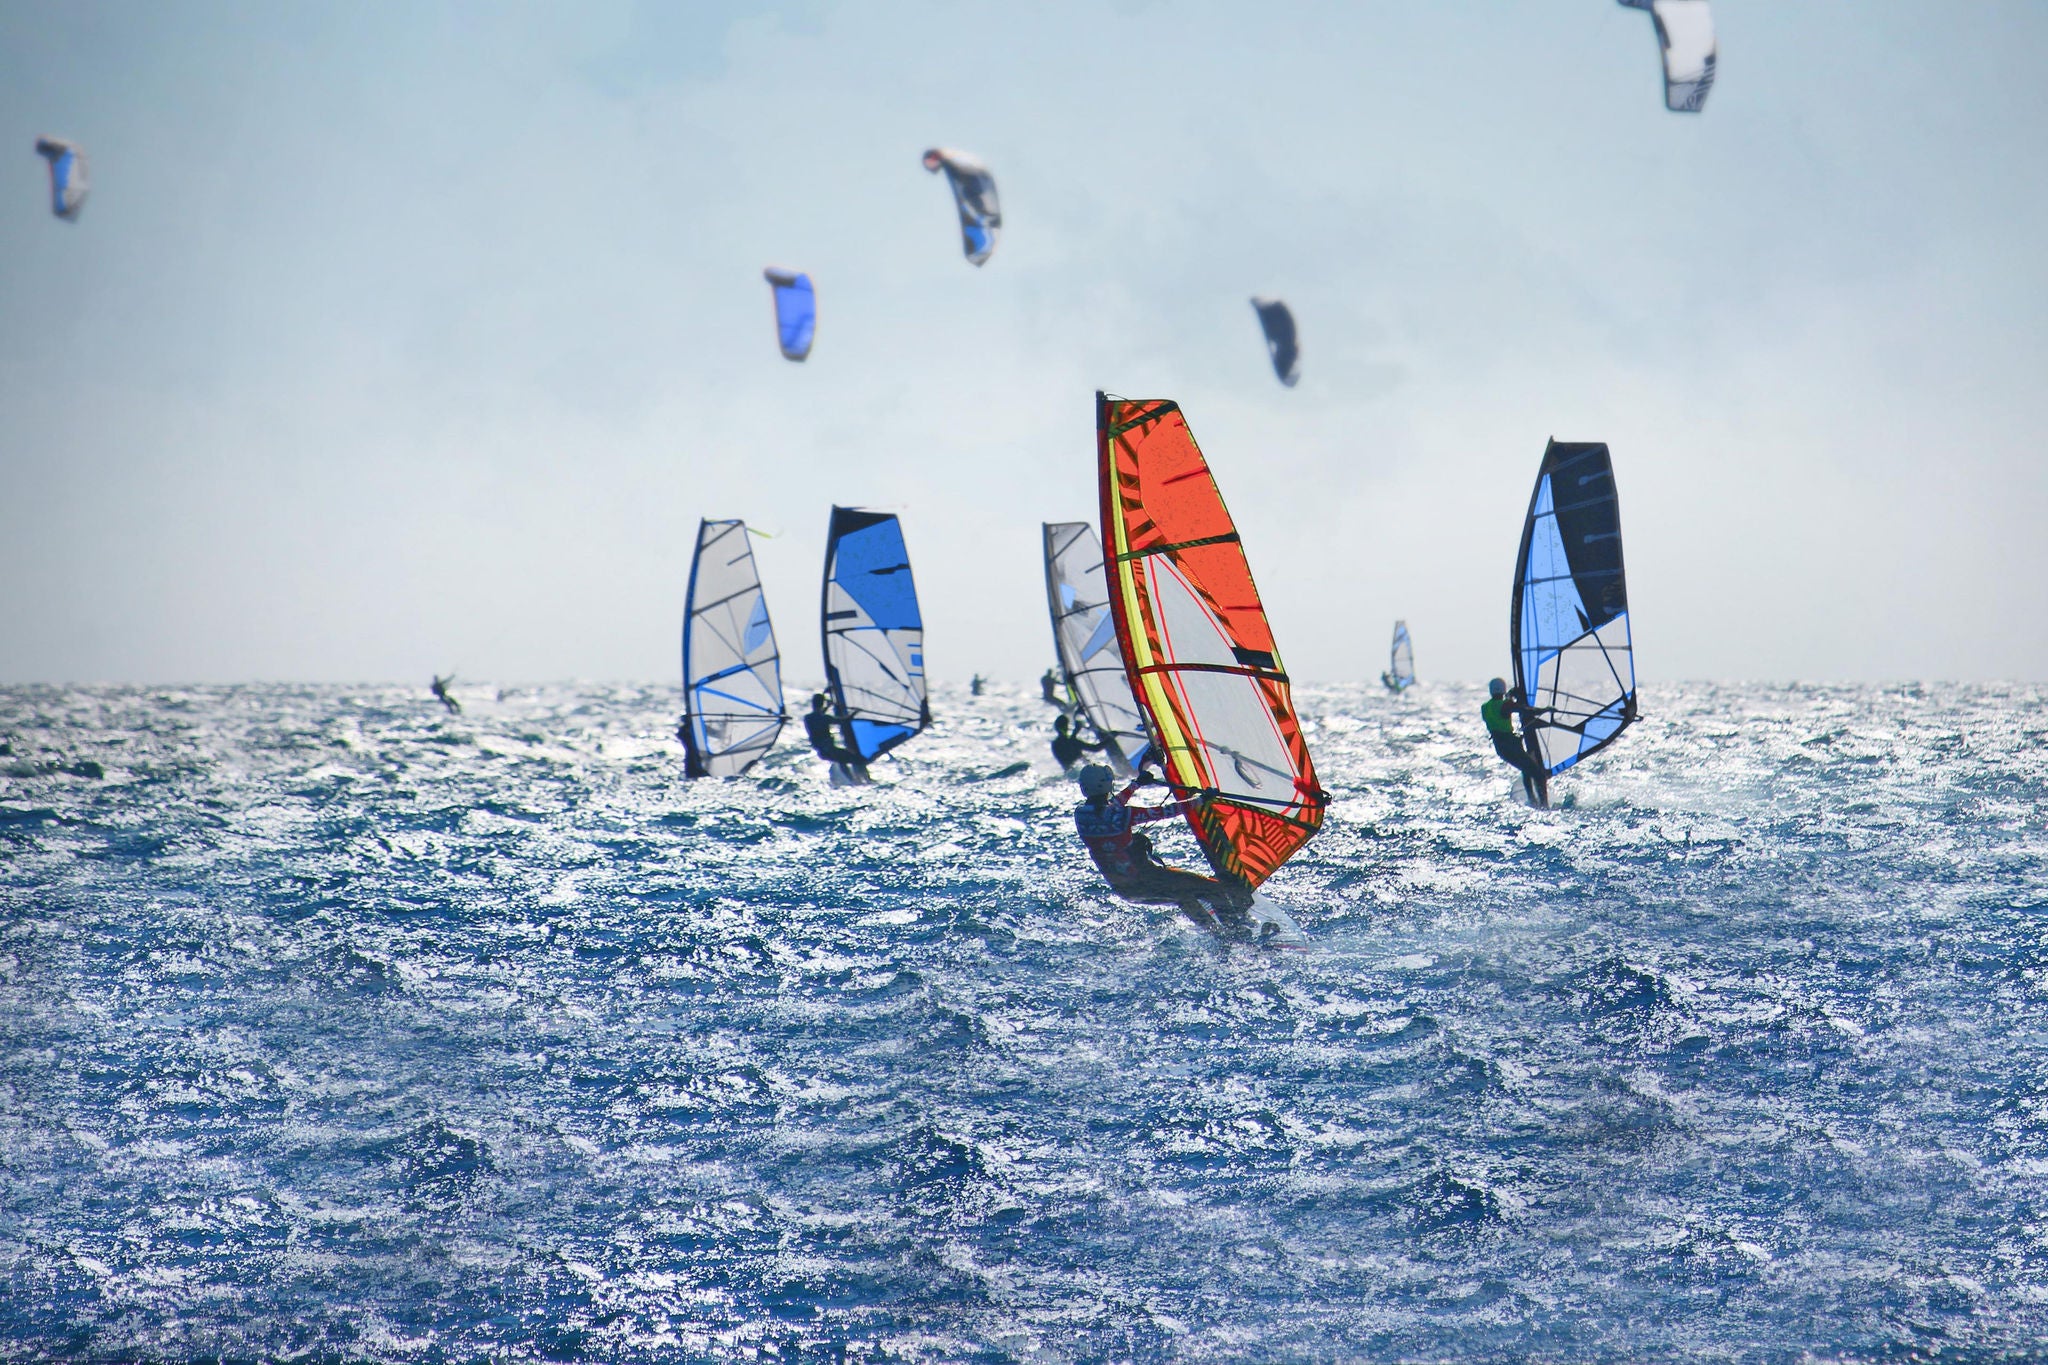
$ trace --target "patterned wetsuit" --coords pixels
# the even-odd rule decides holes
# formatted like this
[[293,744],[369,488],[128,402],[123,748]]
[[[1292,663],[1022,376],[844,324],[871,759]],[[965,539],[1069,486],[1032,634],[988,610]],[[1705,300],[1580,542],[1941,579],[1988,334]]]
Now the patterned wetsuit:
[[1074,809],[1075,826],[1099,869],[1115,891],[1132,899],[1180,902],[1234,899],[1220,882],[1187,871],[1161,866],[1150,858],[1149,840],[1133,832],[1134,826],[1168,819],[1198,805],[1198,797],[1158,807],[1132,807],[1128,803],[1139,786],[1134,782],[1114,797],[1101,803],[1083,802]]

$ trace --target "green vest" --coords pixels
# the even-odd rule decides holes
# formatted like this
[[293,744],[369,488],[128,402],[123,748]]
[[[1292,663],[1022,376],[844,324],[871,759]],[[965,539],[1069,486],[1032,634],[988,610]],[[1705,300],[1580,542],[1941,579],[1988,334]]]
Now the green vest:
[[1482,717],[1489,731],[1494,734],[1512,736],[1514,732],[1513,722],[1505,698],[1491,698],[1483,703],[1480,709]]

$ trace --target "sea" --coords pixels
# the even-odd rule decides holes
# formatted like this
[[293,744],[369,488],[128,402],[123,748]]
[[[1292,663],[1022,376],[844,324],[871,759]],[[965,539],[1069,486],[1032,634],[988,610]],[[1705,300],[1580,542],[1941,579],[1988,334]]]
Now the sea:
[[[722,1362],[1975,1361],[2048,1359],[2048,723],[2042,686],[1669,686],[1644,689],[1638,726],[1554,786],[1569,806],[1528,810],[1484,740],[1477,688],[1424,684],[1399,697],[1372,685],[1300,688],[1310,747],[1333,801],[1322,833],[1267,884],[1313,939],[1309,952],[1260,951],[1107,894],[1078,845],[1036,687],[938,688],[934,727],[878,766],[875,786],[836,790],[795,734],[745,778],[684,781],[673,686],[458,687],[459,716],[415,686],[0,689],[0,1358],[9,1361]],[[1163,825],[1162,852],[1196,861],[1186,828]]]

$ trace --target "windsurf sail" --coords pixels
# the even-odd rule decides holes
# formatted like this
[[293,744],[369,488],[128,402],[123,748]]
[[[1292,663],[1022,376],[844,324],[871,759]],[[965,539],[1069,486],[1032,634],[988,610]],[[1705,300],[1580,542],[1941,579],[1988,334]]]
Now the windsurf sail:
[[1042,528],[1048,602],[1061,674],[1085,717],[1109,748],[1106,753],[1112,767],[1126,775],[1146,744],[1143,722],[1131,692],[1111,610],[1101,541],[1089,522],[1043,523]]
[[1259,319],[1276,376],[1284,386],[1294,387],[1299,377],[1299,348],[1295,321],[1289,307],[1281,300],[1253,297],[1251,302]]
[[898,518],[893,514],[833,507],[824,564],[821,624],[828,693],[834,712],[841,715],[846,745],[870,762],[914,736],[931,723],[922,652],[922,622],[913,576]]
[[1130,687],[1162,752],[1168,778],[1178,797],[1212,787],[1219,797],[1187,816],[1217,873],[1258,886],[1318,830],[1328,799],[1317,781],[1281,660],[1233,521],[1178,405],[1172,401],[1116,399],[1097,393],[1099,481],[1112,609]]
[[954,149],[941,147],[926,150],[921,162],[930,173],[945,172],[954,195],[961,233],[963,253],[971,264],[980,267],[992,256],[1000,234],[1002,220],[995,182],[987,166],[974,156]]
[[1608,447],[1603,443],[1561,443],[1549,441],[1528,510],[1517,561],[1511,613],[1511,646],[1516,684],[1538,716],[1533,725],[1537,754],[1551,775],[1560,773],[1608,745],[1636,718],[1636,685],[1617,499]]
[[1618,0],[1623,6],[1651,12],[1662,56],[1666,109],[1675,112],[1700,112],[1715,80],[1717,64],[1717,44],[1709,0]]
[[63,138],[39,137],[35,144],[35,151],[47,160],[52,198],[52,212],[63,221],[76,222],[89,192],[89,179],[83,150],[76,144]]
[[1399,692],[1413,685],[1416,680],[1414,670],[1412,642],[1405,620],[1396,620],[1394,627],[1390,653],[1390,667],[1382,676],[1383,683],[1392,691]]
[[771,286],[777,324],[778,343],[782,354],[788,360],[800,362],[806,359],[812,347],[816,325],[816,297],[811,279],[807,274],[776,267],[766,267],[762,273]]
[[743,773],[773,747],[784,722],[779,651],[743,520],[700,520],[689,584],[682,637],[685,714],[681,729],[688,777],[729,776]]

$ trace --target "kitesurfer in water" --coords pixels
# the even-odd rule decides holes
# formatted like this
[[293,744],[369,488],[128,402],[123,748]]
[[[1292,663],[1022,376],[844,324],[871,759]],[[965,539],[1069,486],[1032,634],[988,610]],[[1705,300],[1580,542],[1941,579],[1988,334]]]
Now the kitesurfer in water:
[[1134,826],[1164,820],[1197,808],[1215,797],[1209,788],[1188,798],[1159,807],[1134,807],[1129,804],[1143,777],[1112,796],[1114,777],[1109,767],[1093,763],[1083,768],[1077,777],[1084,799],[1074,810],[1075,828],[1112,890],[1132,900],[1174,903],[1191,912],[1241,913],[1251,900],[1248,888],[1163,865],[1153,855],[1150,838],[1134,831]]
[[970,687],[971,695],[977,697],[982,696],[984,692],[985,680],[977,673],[971,676]]
[[1107,752],[1109,747],[1108,740],[1100,739],[1093,743],[1088,743],[1072,732],[1072,722],[1069,714],[1064,712],[1055,721],[1055,735],[1051,742],[1051,748],[1053,755],[1064,771],[1071,771],[1087,752]]
[[[1489,681],[1489,699],[1479,708],[1497,755],[1521,773],[1525,790],[1532,805],[1547,808],[1547,770],[1531,753],[1527,738],[1530,724],[1537,714],[1526,703],[1518,688],[1511,692],[1505,679],[1496,677]],[[1514,721],[1519,716],[1523,724],[1522,734],[1516,734]]]
[[870,781],[864,761],[857,751],[840,743],[843,722],[847,719],[844,715],[836,715],[828,710],[828,700],[824,692],[813,695],[811,710],[803,718],[809,742],[819,757],[842,770],[847,780],[860,784]]
[[460,704],[447,689],[456,676],[451,674],[445,679],[436,674],[433,678],[431,688],[433,695],[452,714],[459,714],[461,710]]

